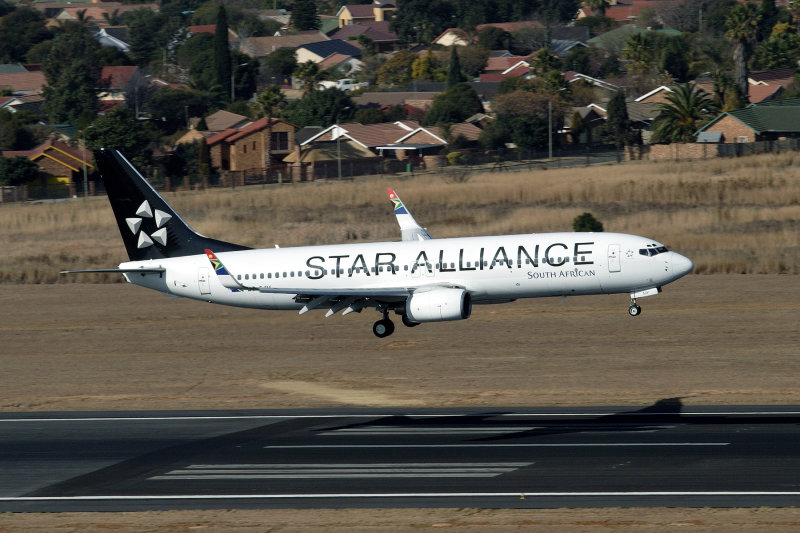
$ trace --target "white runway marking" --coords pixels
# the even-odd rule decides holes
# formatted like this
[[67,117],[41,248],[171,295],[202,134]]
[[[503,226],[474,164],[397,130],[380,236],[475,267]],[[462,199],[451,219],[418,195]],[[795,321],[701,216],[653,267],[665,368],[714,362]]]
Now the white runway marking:
[[544,448],[571,447],[638,447],[697,446],[729,446],[729,442],[656,442],[652,443],[636,442],[632,443],[498,443],[476,444],[373,444],[312,445],[269,445],[264,447],[268,449],[313,449],[336,448],[468,448],[499,447],[521,447]]
[[150,480],[216,480],[229,479],[233,480],[250,479],[339,479],[392,478],[495,477],[534,464],[530,462],[516,463],[402,463],[306,464],[247,464],[193,465],[148,478]]

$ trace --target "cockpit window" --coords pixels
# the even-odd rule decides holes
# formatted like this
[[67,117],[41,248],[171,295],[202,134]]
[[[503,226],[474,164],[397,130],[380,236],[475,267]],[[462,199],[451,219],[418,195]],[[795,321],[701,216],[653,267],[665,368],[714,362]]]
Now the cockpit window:
[[657,246],[655,245],[649,245],[645,248],[639,249],[639,254],[645,256],[654,256],[663,253],[670,251],[664,246],[662,245]]

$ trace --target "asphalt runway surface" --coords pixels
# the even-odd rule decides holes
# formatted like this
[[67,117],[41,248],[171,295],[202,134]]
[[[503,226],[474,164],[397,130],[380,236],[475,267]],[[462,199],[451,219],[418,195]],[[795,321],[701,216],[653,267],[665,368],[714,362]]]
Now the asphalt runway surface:
[[668,399],[640,409],[587,408],[475,409],[348,409],[274,411],[109,412],[0,414],[0,511],[117,511],[218,508],[461,507],[526,508],[632,506],[687,507],[724,507],[787,506],[800,504],[800,406],[771,407],[682,407],[679,399]]

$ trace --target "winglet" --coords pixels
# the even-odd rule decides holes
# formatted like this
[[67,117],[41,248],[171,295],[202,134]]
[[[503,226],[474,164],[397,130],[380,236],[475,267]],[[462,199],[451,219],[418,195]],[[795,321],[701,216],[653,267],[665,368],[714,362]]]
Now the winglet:
[[209,260],[221,284],[227,288],[236,291],[245,289],[229,272],[222,262],[216,256],[210,249],[204,249],[205,253]]
[[403,241],[412,241],[432,239],[432,236],[428,233],[426,229],[420,226],[407,209],[399,197],[392,188],[387,189],[388,196],[394,207],[394,212],[401,230]]

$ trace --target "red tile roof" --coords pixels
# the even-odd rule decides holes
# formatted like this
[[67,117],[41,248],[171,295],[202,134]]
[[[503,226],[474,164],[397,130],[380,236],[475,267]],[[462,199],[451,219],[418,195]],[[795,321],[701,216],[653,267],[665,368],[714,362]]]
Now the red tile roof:
[[127,86],[139,67],[135,66],[104,66],[101,71],[100,80],[100,85],[105,88],[122,90]]
[[[207,145],[212,145],[224,140],[230,143],[240,139],[248,135],[266,128],[268,124],[266,117],[263,117],[239,129],[227,129],[206,139]],[[284,121],[272,117],[271,122],[273,125],[279,123],[287,123]]]

